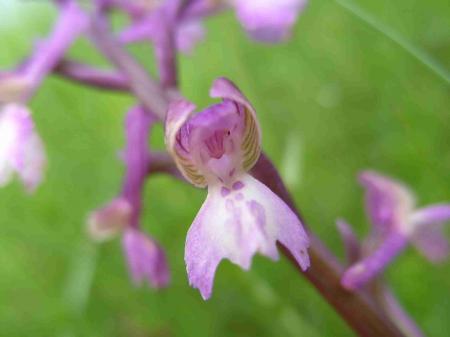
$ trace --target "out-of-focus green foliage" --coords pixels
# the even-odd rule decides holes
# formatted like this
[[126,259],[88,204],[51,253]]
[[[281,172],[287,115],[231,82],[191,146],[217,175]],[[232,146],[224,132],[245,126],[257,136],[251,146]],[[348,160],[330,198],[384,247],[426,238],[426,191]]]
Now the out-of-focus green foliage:
[[[50,162],[46,180],[34,196],[26,196],[17,181],[0,191],[0,336],[125,336],[129,337],[212,336],[334,336],[350,336],[350,330],[307,282],[283,259],[277,264],[257,256],[250,272],[246,273],[227,262],[220,265],[212,299],[204,303],[197,291],[188,286],[183,259],[186,232],[206,193],[165,176],[154,177],[146,184],[143,226],[167,248],[173,279],[168,289],[158,293],[150,289],[134,289],[129,281],[119,239],[97,246],[86,240],[84,220],[89,210],[113,197],[119,189],[123,167],[116,154],[123,145],[123,114],[135,102],[125,95],[106,93],[72,84],[58,78],[47,79],[31,105],[39,131],[45,142]],[[362,192],[354,177],[360,169],[373,168],[404,180],[418,193],[420,203],[450,200],[450,113],[449,85],[397,45],[331,0],[312,1],[300,19],[291,42],[274,47],[257,44],[247,39],[231,14],[208,20],[208,39],[189,56],[180,59],[182,93],[202,107],[210,102],[206,92],[216,76],[227,76],[237,83],[255,105],[262,125],[264,147],[279,168],[312,230],[338,255],[342,257],[342,248],[334,223],[337,217],[345,217],[363,237],[369,229],[362,202]],[[450,332],[449,263],[435,267],[409,248],[387,272],[387,278],[407,309],[429,336],[444,337]],[[357,0],[363,9],[422,49],[446,67],[450,68],[450,10],[447,0],[419,1]],[[1,67],[13,66],[32,49],[34,39],[47,33],[55,13],[46,2],[22,1],[22,13],[14,15],[10,7],[0,4]],[[103,62],[82,40],[71,51],[73,56],[92,63]],[[132,51],[145,63],[151,64],[151,50],[147,47],[132,47]],[[162,148],[162,128],[157,127],[151,141],[156,146]]]

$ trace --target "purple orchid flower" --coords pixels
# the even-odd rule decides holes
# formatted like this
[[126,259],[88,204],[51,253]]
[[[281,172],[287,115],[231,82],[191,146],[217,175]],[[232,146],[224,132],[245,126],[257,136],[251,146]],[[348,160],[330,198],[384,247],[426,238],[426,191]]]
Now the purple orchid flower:
[[309,267],[309,257],[307,253],[309,239],[298,218],[284,202],[267,187],[247,173],[260,157],[261,133],[253,107],[235,85],[225,78],[219,78],[213,83],[210,93],[211,97],[222,98],[223,102],[212,106],[193,116],[194,105],[184,100],[175,101],[169,108],[166,121],[166,144],[183,176],[195,186],[208,188],[208,195],[187,234],[185,257],[189,281],[192,286],[199,289],[203,298],[207,299],[211,296],[214,274],[219,263],[224,257],[245,269],[249,269],[253,255],[258,252],[274,260],[278,260],[277,241],[284,245],[293,255],[304,271]]
[[348,289],[354,289],[364,285],[384,270],[391,261],[411,242],[423,255],[433,262],[440,262],[449,255],[449,245],[442,232],[443,223],[450,220],[450,204],[437,204],[418,209],[415,208],[415,199],[411,191],[401,183],[381,175],[373,171],[365,171],[359,177],[360,183],[366,188],[366,207],[373,226],[373,232],[368,245],[374,247],[370,249],[369,255],[352,265],[345,273],[342,279],[342,285]]
[[42,180],[44,170],[46,166],[46,157],[42,141],[36,131],[30,112],[25,106],[18,104],[11,103],[4,106],[0,111],[0,187],[6,184],[11,180],[13,172],[17,173],[20,179],[28,192],[33,192]]
[[147,280],[150,285],[156,288],[164,287],[169,283],[170,275],[164,251],[154,239],[144,234],[140,229],[140,219],[142,199],[142,191],[150,163],[149,149],[147,142],[149,132],[156,119],[152,114],[140,107],[135,107],[129,111],[126,120],[126,132],[127,142],[123,157],[127,168],[121,194],[105,206],[93,212],[88,219],[88,230],[94,240],[104,240],[112,237],[119,232],[123,232],[123,247],[132,279],[138,286],[143,280]]
[[291,30],[297,19],[298,15],[303,9],[308,1],[305,0],[232,0],[231,3],[235,7],[237,16],[240,22],[249,35],[254,39],[259,41],[273,43],[282,41],[289,38]]
[[[235,9],[237,17],[249,36],[258,41],[272,43],[283,41],[289,38],[291,30],[297,19],[298,15],[306,5],[306,0],[230,0],[226,1],[194,0],[188,4],[184,14],[177,19],[173,24],[175,31],[175,41],[178,49],[185,53],[190,53],[197,43],[204,39],[205,33],[202,23],[203,18],[229,6]],[[168,0],[164,1],[151,1],[122,5],[134,19],[132,24],[120,34],[120,39],[124,44],[149,39],[154,42],[160,40],[161,33],[167,30],[162,28],[169,20],[164,13],[168,8],[173,7],[177,0]]]
[[[406,336],[417,337],[425,337],[421,330],[414,321],[402,307],[391,291],[390,287],[383,282],[383,280],[378,280],[376,288],[376,297],[377,303],[381,305],[388,314],[392,321],[394,321],[405,334]],[[345,248],[347,265],[352,265],[364,257],[364,251],[369,250],[372,244],[369,239],[361,244],[352,229],[352,228],[348,223],[341,219],[336,222],[337,227],[342,239]]]

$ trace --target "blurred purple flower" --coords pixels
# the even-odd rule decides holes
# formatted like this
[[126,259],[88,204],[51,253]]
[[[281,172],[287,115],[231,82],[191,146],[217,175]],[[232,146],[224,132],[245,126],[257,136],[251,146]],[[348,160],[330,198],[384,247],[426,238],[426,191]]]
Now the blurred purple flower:
[[114,199],[102,207],[92,212],[88,218],[88,231],[91,238],[97,241],[103,241],[112,238],[118,233],[124,230],[128,225],[129,227],[132,211],[132,207],[128,201],[125,198],[119,197]]
[[220,78],[213,83],[210,94],[214,98],[219,97],[223,99],[222,103],[213,105],[192,117],[195,106],[189,102],[182,100],[172,103],[167,114],[166,127],[166,144],[178,167],[187,180],[196,186],[208,188],[208,195],[193,223],[187,235],[185,257],[190,285],[199,289],[203,298],[208,299],[211,295],[214,276],[217,266],[222,259],[226,258],[245,269],[249,269],[253,255],[258,252],[274,260],[278,260],[277,241],[284,245],[293,255],[303,270],[308,269],[309,261],[307,251],[309,240],[298,218],[284,202],[267,187],[247,173],[257,161],[260,155],[261,137],[260,130],[254,109],[241,92],[228,79]]
[[88,217],[88,231],[95,240],[103,240],[111,237],[118,232],[123,232],[123,246],[132,279],[138,284],[142,283],[143,278],[147,280],[151,286],[159,288],[167,285],[169,281],[169,271],[163,251],[154,240],[140,231],[140,221],[142,198],[142,191],[146,178],[151,159],[149,154],[148,141],[149,132],[156,119],[151,113],[140,107],[134,107],[128,112],[125,125],[126,131],[126,146],[123,156],[126,166],[126,171],[121,193],[107,205],[96,210]]
[[46,157],[42,141],[36,131],[30,112],[27,107],[19,104],[10,103],[1,108],[0,113],[0,187],[6,184],[11,180],[13,172],[17,173],[28,192],[33,192],[40,183],[43,177],[43,173],[46,165]]
[[369,255],[352,265],[345,273],[342,279],[342,285],[348,289],[354,289],[363,285],[382,272],[387,265],[406,247],[408,243],[412,243],[418,250],[432,262],[439,262],[448,256],[449,250],[449,245],[442,232],[443,223],[450,220],[450,204],[436,204],[424,208],[416,209],[415,199],[411,191],[401,183],[381,175],[373,171],[365,171],[359,177],[360,183],[366,188],[366,207],[373,226],[373,232],[366,246],[371,246]]
[[203,18],[223,9],[228,6],[234,8],[238,19],[244,28],[253,39],[263,42],[274,43],[288,39],[299,14],[306,5],[306,0],[230,0],[226,1],[196,0],[191,1],[186,7],[183,15],[169,17],[168,15],[176,4],[177,0],[168,0],[164,1],[153,1],[128,3],[120,5],[120,1],[116,5],[125,9],[133,18],[132,24],[120,34],[120,38],[123,43],[135,42],[148,39],[156,44],[162,34],[168,30],[164,26],[171,25],[175,33],[176,47],[183,52],[190,53],[197,43],[204,39],[205,33],[202,23]]
[[[424,337],[424,335],[413,319],[412,320],[395,297],[389,287],[381,280],[377,280],[376,289],[376,299],[381,306],[386,310],[391,320],[395,322],[405,334],[406,336],[417,337]],[[354,233],[350,225],[340,218],[336,223],[339,232],[342,238],[347,257],[346,259],[347,265],[351,265],[355,263],[364,256],[364,251],[370,249],[367,245],[371,245],[371,240],[366,241],[361,244]]]
[[174,42],[177,49],[185,53],[189,54],[196,45],[198,43],[204,39],[205,33],[201,20],[197,18],[184,17],[176,17],[176,13],[173,13],[173,8],[177,2],[173,0],[159,1],[151,6],[144,4],[135,3],[132,7],[128,4],[126,9],[133,18],[131,25],[121,32],[119,38],[122,43],[129,43],[138,42],[144,40],[149,40],[153,42],[157,48],[161,48],[160,43],[165,40],[164,35],[173,30],[174,34]]
[[297,19],[298,15],[306,5],[307,0],[232,0],[231,2],[236,10],[237,17],[250,36],[256,40],[273,43],[285,40],[289,38],[291,30]]

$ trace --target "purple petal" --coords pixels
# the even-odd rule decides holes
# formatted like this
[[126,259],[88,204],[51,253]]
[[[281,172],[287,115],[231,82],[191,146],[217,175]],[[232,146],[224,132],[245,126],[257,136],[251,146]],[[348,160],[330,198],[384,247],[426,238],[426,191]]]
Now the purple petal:
[[138,230],[133,228],[130,228],[125,231],[123,238],[123,247],[132,279],[136,285],[140,285],[146,280],[149,284],[155,288],[166,287],[170,279],[170,275],[164,252],[157,242],[144,234]]
[[385,233],[395,229],[404,231],[408,231],[408,224],[410,215],[414,208],[415,202],[413,195],[406,186],[396,181],[383,176],[374,171],[364,171],[359,176],[359,180],[366,190],[366,208],[373,225],[378,230]]
[[351,227],[348,223],[343,220],[337,220],[336,225],[343,241],[347,259],[347,263],[351,265],[358,261],[361,257],[361,245],[358,240]]
[[244,140],[241,145],[243,160],[243,168],[247,171],[251,169],[258,159],[261,151],[261,130],[256,116],[256,112],[251,104],[247,99],[243,93],[239,90],[235,84],[226,78],[222,77],[215,80],[210,90],[210,96],[214,98],[221,98],[225,101],[231,101],[243,106],[245,114],[245,128],[242,137]]
[[240,0],[235,3],[236,10],[238,19],[253,39],[265,42],[275,43],[287,39],[300,11],[304,8],[307,0]]
[[450,204],[438,204],[434,205],[419,209],[414,212],[411,217],[411,221],[416,225],[425,225],[437,223],[450,221]]
[[177,49],[186,54],[190,54],[195,46],[205,38],[205,30],[203,26],[200,21],[191,20],[187,21],[181,21],[177,27],[176,34],[176,43]]
[[18,174],[28,192],[34,191],[41,181],[46,164],[46,158],[42,142],[35,130],[34,124],[30,112],[25,106],[17,104],[7,104],[0,113],[0,186],[6,184],[10,179],[13,172]]
[[17,170],[20,178],[26,189],[29,193],[33,192],[41,182],[43,178],[43,173],[47,164],[43,142],[36,132],[30,133],[30,135],[23,149],[22,156],[23,160],[22,165],[18,166]]
[[436,263],[442,261],[447,258],[450,252],[450,247],[443,232],[443,223],[450,220],[450,204],[436,204],[415,211],[411,216],[412,229],[411,237],[411,241],[420,252],[431,261]]
[[275,241],[280,241],[292,254],[304,271],[309,265],[309,258],[307,252],[309,240],[298,218],[285,203],[264,185],[249,175],[245,175],[240,181],[235,183],[231,189],[218,186],[210,186],[207,198],[188,232],[186,243],[185,258],[190,284],[194,287],[199,289],[203,298],[208,299],[211,295],[214,276],[217,267],[220,261],[225,258],[245,269],[250,267],[253,255],[258,252],[274,260],[279,259]]
[[342,286],[350,290],[356,289],[366,284],[383,271],[387,266],[406,246],[408,241],[406,236],[400,233],[393,231],[386,236],[381,244],[377,248],[377,249],[368,256],[351,266],[344,274],[341,280]]
[[206,187],[206,181],[193,162],[189,152],[189,143],[188,130],[185,126],[186,122],[195,110],[195,105],[188,101],[180,99],[182,100],[173,101],[169,106],[165,123],[165,143],[169,153],[171,154],[178,168],[184,177],[195,186],[202,187]]
[[120,231],[125,229],[130,223],[132,208],[129,202],[123,198],[114,199],[106,205],[96,210],[89,215],[88,222],[88,232],[92,239],[99,241],[103,241],[112,237]]
[[450,247],[448,242],[443,232],[443,227],[442,223],[438,224],[417,226],[411,236],[411,241],[418,250],[427,258],[432,262],[436,263],[441,262],[447,258],[450,251]]

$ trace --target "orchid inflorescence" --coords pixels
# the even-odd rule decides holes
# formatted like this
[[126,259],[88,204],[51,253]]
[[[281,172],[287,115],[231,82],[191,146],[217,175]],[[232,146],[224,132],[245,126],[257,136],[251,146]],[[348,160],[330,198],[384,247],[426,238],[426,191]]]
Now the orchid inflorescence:
[[[261,131],[255,109],[236,85],[226,78],[217,78],[212,85],[209,96],[223,100],[195,114],[195,105],[185,99],[177,89],[176,55],[178,51],[189,53],[206,36],[202,20],[228,9],[233,9],[239,21],[250,37],[261,42],[278,42],[287,40],[298,15],[305,6],[306,0],[132,0],[95,0],[89,8],[83,8],[74,0],[55,1],[59,11],[59,17],[51,34],[37,44],[32,54],[15,69],[0,73],[0,185],[6,184],[16,172],[28,192],[32,192],[42,180],[46,164],[46,155],[28,106],[35,92],[47,76],[56,73],[84,84],[105,89],[124,90],[136,96],[137,102],[127,113],[125,123],[126,145],[121,155],[126,168],[120,192],[103,206],[91,212],[88,218],[88,231],[93,240],[104,241],[121,233],[124,251],[132,279],[138,285],[144,282],[155,288],[167,286],[171,277],[163,248],[141,229],[142,191],[147,178],[156,172],[163,172],[184,180],[197,187],[207,189],[207,197],[187,233],[185,259],[190,284],[199,290],[204,300],[211,296],[215,271],[223,258],[249,270],[253,255],[258,253],[277,261],[280,246],[303,272],[316,261],[335,277],[337,285],[328,289],[316,284],[320,291],[350,323],[357,332],[365,331],[364,325],[344,312],[347,308],[334,299],[335,291],[355,290],[365,285],[371,285],[394,258],[411,242],[431,261],[438,261],[447,256],[449,248],[441,232],[442,223],[450,219],[450,204],[440,204],[417,209],[411,192],[404,185],[372,171],[364,171],[359,180],[366,190],[366,206],[374,228],[369,238],[360,244],[347,223],[339,220],[338,225],[348,252],[350,266],[343,275],[325,258],[324,247],[305,230],[298,213],[273,166],[261,150]],[[104,56],[114,64],[117,70],[105,71],[67,59],[66,52],[77,38],[84,35],[90,36]],[[159,82],[149,77],[123,47],[134,42],[148,42],[153,45],[159,72]],[[164,122],[167,152],[155,152],[148,146],[148,138],[153,125]],[[110,11],[121,11],[129,16],[129,25],[114,35],[105,24]],[[394,337],[396,330],[367,303],[364,296],[358,297],[360,307],[353,310],[365,310]],[[320,268],[308,270],[313,284],[320,276]]]

